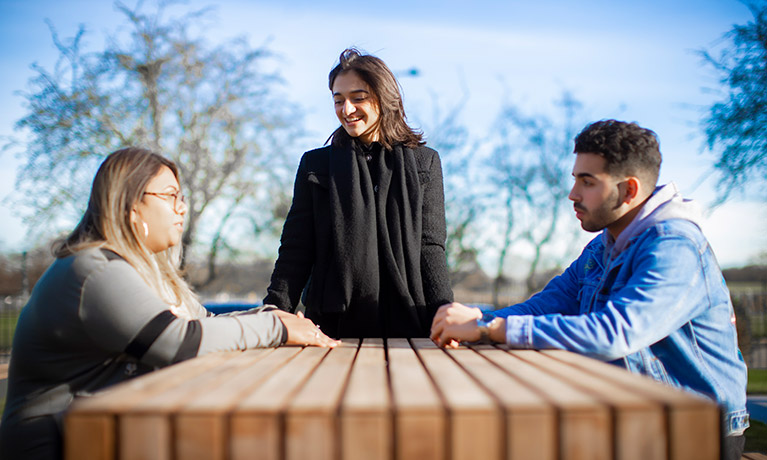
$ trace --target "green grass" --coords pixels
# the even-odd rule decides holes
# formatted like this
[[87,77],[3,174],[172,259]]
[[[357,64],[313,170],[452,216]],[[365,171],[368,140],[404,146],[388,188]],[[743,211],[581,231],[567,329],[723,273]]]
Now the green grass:
[[[767,454],[767,424],[752,419],[750,422],[750,428],[745,431],[746,442],[744,452],[758,452]],[[752,394],[767,394],[767,369],[749,369],[748,374],[747,393]]]
[[767,369],[749,369],[748,374],[747,393],[752,394],[767,394]]
[[750,427],[745,432],[746,439],[744,452],[754,452],[767,453],[767,424],[754,420],[750,420]]
[[0,352],[6,352],[10,350],[14,331],[18,320],[19,312],[15,311],[13,312],[6,312],[0,313]]

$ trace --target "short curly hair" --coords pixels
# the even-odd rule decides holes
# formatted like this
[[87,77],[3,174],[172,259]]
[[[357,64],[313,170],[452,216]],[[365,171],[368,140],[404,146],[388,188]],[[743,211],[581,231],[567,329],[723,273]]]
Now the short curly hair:
[[607,173],[613,176],[625,175],[638,177],[643,183],[651,185],[650,190],[654,189],[658,179],[662,158],[656,133],[637,124],[608,119],[595,122],[588,125],[575,137],[574,153],[592,153],[602,156],[606,161],[605,169]]

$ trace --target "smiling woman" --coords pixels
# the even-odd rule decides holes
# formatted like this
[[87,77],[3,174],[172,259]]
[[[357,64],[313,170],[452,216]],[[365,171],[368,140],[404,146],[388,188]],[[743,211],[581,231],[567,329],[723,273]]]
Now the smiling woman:
[[426,337],[436,308],[453,298],[445,255],[446,228],[441,164],[437,152],[425,146],[421,134],[408,127],[397,80],[385,63],[376,57],[349,48],[340,55],[339,63],[329,74],[329,85],[340,126],[331,136],[330,145],[305,153],[298,168],[292,205],[284,225],[280,248],[265,302],[293,312],[302,297],[307,316],[322,326],[322,330],[334,337]]
[[94,180],[87,210],[76,229],[53,249],[57,259],[36,284],[28,303],[22,310],[15,332],[8,381],[7,402],[0,427],[0,459],[57,459],[61,454],[61,418],[74,399],[155,369],[210,352],[276,346],[286,343],[335,346],[336,342],[324,335],[310,320],[268,307],[261,307],[236,315],[213,316],[202,307],[177,270],[179,249],[186,209],[175,164],[157,154],[143,149],[127,148],[113,153],[103,162]]
[[368,145],[378,140],[379,110],[378,104],[373,97],[369,86],[355,71],[351,70],[338,76],[334,81],[332,90],[336,114],[342,126],[351,137],[358,138],[363,144]]

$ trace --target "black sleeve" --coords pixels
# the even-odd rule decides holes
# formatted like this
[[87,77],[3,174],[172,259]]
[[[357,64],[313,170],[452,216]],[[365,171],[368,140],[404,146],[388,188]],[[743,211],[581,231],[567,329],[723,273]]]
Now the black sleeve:
[[429,317],[432,318],[439,306],[453,301],[453,294],[451,286],[445,251],[446,231],[444,196],[443,182],[441,164],[438,154],[432,151],[429,179],[424,190],[423,203],[423,218],[421,268],[425,296]]
[[294,312],[299,302],[301,294],[308,280],[314,262],[315,252],[315,236],[312,195],[309,183],[307,179],[307,154],[301,160],[295,179],[293,200],[284,224],[278,256],[264,300],[264,304],[274,305],[289,312]]

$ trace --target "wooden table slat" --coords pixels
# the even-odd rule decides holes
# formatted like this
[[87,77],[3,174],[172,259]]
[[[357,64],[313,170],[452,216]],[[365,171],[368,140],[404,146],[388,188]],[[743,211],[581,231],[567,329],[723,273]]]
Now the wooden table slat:
[[[173,388],[177,385],[203,374],[227,360],[237,358],[243,354],[239,352],[209,354],[152,372],[140,378],[135,378],[109,388],[95,395],[75,400],[71,408],[81,413],[88,412],[106,413],[123,411],[133,407],[138,402]],[[258,351],[268,353],[274,349],[258,350]]]
[[612,436],[612,425],[609,408],[595,398],[563,380],[516,356],[517,350],[507,351],[496,348],[483,348],[478,351],[500,367],[540,394],[557,409],[559,435],[558,456],[563,459],[607,459],[612,458],[613,441]]
[[[197,413],[228,412],[241,405],[251,394],[259,389],[276,374],[283,371],[284,367],[308,350],[297,347],[284,347],[275,349],[275,352],[254,362],[242,363],[236,373],[232,375],[212,391],[207,392],[186,402],[182,409],[183,413]],[[317,349],[324,356],[325,349],[314,348],[308,353],[317,353]]]
[[346,385],[349,372],[356,356],[359,345],[359,340],[349,340],[345,339],[340,346],[333,349],[320,366],[310,378],[305,387],[297,393],[291,402],[288,410],[292,412],[307,411],[323,413],[330,411],[336,411],[340,402],[340,398]]
[[[114,459],[118,448],[122,459],[140,458],[148,452],[152,458],[168,458],[171,454],[171,434],[170,421],[167,414],[147,418],[134,414],[119,417],[119,415],[140,406],[147,400],[174,390],[179,385],[194,381],[215,367],[227,362],[243,360],[243,352],[231,352],[206,355],[159,370],[137,379],[130,380],[94,396],[75,400],[66,417],[64,435],[67,459]],[[98,454],[91,449],[94,445],[91,433],[104,433],[112,439],[109,450]],[[253,350],[247,357],[247,361],[256,360],[271,353],[273,349],[266,350]],[[134,442],[137,438],[142,442]]]
[[480,411],[496,410],[496,404],[491,395],[480,386],[459,366],[452,360],[446,351],[437,347],[429,339],[413,339],[412,343],[427,370],[439,389],[450,409],[454,411],[462,409]]
[[504,423],[502,411],[490,394],[486,391],[453,360],[446,351],[438,348],[429,339],[411,339],[413,345],[444,399],[449,414],[450,428],[447,447],[454,460],[482,458],[500,458],[504,452],[502,439]]
[[[241,373],[262,362],[263,354],[248,351],[239,353],[236,357],[223,361],[220,365],[177,385],[173,388],[136,403],[132,409],[130,416],[122,417],[118,425],[120,452],[121,460],[152,458],[172,458],[157,455],[171,454],[180,447],[185,454],[190,450],[184,448],[187,444],[195,441],[188,439],[189,434],[182,430],[181,437],[173,438],[178,433],[174,432],[176,418],[183,408],[196,399],[204,398]],[[204,441],[214,443],[210,446],[217,452],[215,440],[219,438],[222,428],[219,426],[211,431],[191,430],[195,436],[205,435]],[[281,348],[269,353],[267,357],[281,362],[299,352],[298,348]]]
[[[174,420],[176,454],[178,458],[195,458],[222,459],[229,458],[230,438],[234,441],[235,437],[229,426],[229,413],[253,392],[261,391],[269,385],[265,383],[276,375],[284,372],[299,356],[307,351],[297,347],[286,347],[278,349],[264,358],[252,363],[244,362],[219,386],[213,391],[209,391],[187,402],[178,412]],[[325,350],[314,348],[309,350],[307,355],[320,353],[319,360],[324,354]],[[291,372],[297,368],[293,365]]]
[[602,379],[597,375],[580,368],[574,367],[544,354],[530,350],[516,352],[516,355],[525,360],[580,389],[613,408],[615,457],[627,460],[663,460],[667,458],[668,440],[666,434],[666,424],[664,408],[661,404],[646,398],[610,380]]
[[366,412],[377,413],[388,410],[390,406],[385,352],[382,339],[365,339],[357,355],[354,367],[351,372],[341,408],[342,412],[352,412],[357,413]]
[[358,350],[359,341],[344,339],[342,344],[331,350],[303,387],[294,397],[286,409],[285,418],[285,460],[334,460],[340,458],[340,432],[338,414],[344,389]]
[[[210,392],[214,391],[248,367],[255,365],[263,358],[262,354],[247,352],[239,352],[234,358],[223,361],[216,366],[177,384],[168,390],[154,394],[135,403],[131,410],[136,413],[166,413],[178,411],[195,399],[201,398]],[[279,348],[274,350],[269,354],[278,353],[286,357],[299,352],[300,348]]]
[[388,460],[391,455],[392,444],[390,440],[392,429],[391,406],[383,339],[365,339],[362,343],[357,355],[341,405],[341,458],[348,460],[362,458],[373,460]]
[[390,376],[395,410],[413,412],[422,411],[430,413],[443,410],[443,405],[434,385],[414,351],[406,339],[388,339],[389,372]]
[[327,354],[329,349],[313,347],[306,347],[294,357],[273,374],[268,376],[263,382],[243,397],[236,408],[236,414],[249,412],[272,413],[280,411],[290,402],[290,398],[302,387],[306,380],[313,372]]
[[283,454],[283,421],[282,412],[294,393],[303,386],[309,376],[328,353],[328,349],[309,347],[303,350],[266,379],[257,387],[243,396],[231,416],[229,441],[230,459],[250,459],[257,450],[263,459],[281,459]]
[[389,339],[387,342],[390,380],[394,415],[395,443],[395,458],[402,460],[441,460],[445,458],[447,440],[446,411],[434,385],[409,343],[406,339]]
[[471,375],[479,381],[499,402],[504,411],[506,423],[504,438],[508,458],[532,458],[544,460],[556,458],[558,433],[555,408],[540,395],[474,350],[463,348],[450,351],[450,355]]
[[101,460],[113,460],[116,456],[116,421],[114,415],[85,413],[68,414],[64,434],[64,458],[72,460],[78,459]]
[[541,353],[582,369],[586,369],[601,379],[617,383],[643,397],[664,405],[667,415],[667,428],[669,447],[669,457],[673,459],[718,459],[720,447],[720,436],[699,436],[700,433],[720,432],[720,413],[717,405],[702,397],[659,383],[646,376],[632,374],[619,367],[599,362],[581,355],[558,350],[548,350]]
[[581,355],[561,350],[543,350],[537,353],[552,357],[576,367],[585,369],[601,378],[619,383],[631,391],[664,404],[680,407],[698,407],[702,405],[710,406],[710,401],[705,398],[660,383],[644,375],[633,374],[620,367],[606,363]]

